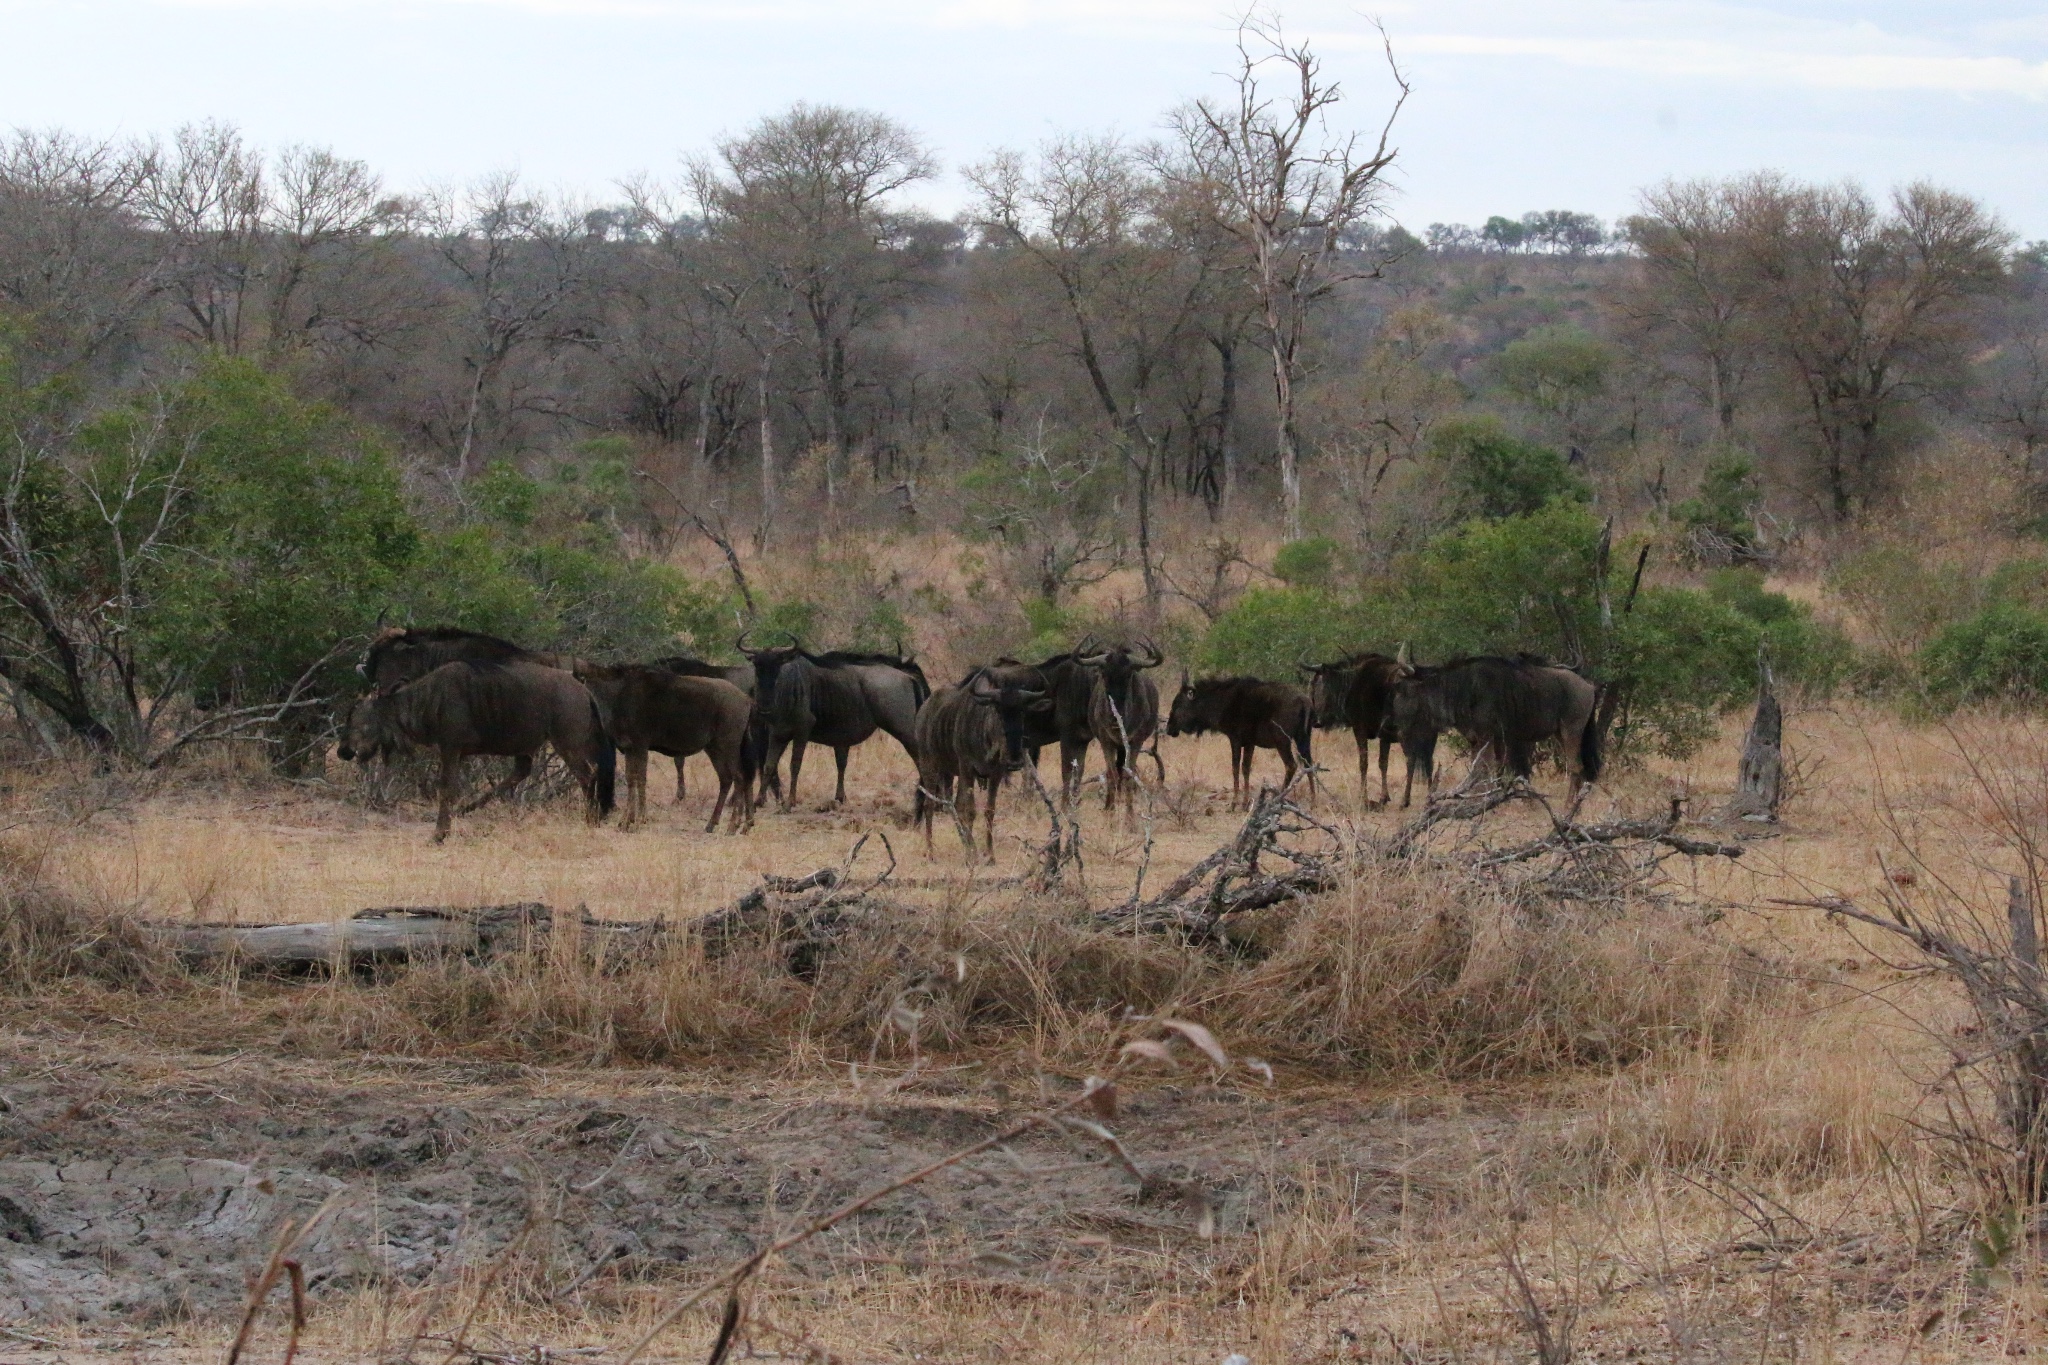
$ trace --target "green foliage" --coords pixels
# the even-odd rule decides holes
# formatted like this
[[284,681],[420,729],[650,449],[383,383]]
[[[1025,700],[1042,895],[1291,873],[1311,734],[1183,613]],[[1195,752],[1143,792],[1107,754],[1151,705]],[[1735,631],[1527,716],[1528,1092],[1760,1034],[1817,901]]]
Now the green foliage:
[[532,525],[540,511],[543,491],[540,483],[506,461],[494,461],[469,483],[468,494],[471,504],[481,518],[514,530],[523,530]]
[[1616,357],[1610,346],[1582,328],[1569,324],[1539,327],[1506,347],[1499,358],[1499,372],[1503,385],[1522,400],[1544,412],[1567,413],[1604,390]]
[[1738,613],[1756,626],[1776,675],[1819,695],[1831,692],[1855,675],[1868,675],[1868,664],[1838,626],[1816,619],[1810,606],[1766,588],[1764,571],[1751,565],[1718,570],[1708,574],[1707,595]]
[[2010,602],[1994,602],[1972,615],[1946,626],[1919,653],[1919,663],[1930,699],[1947,707],[1977,701],[2008,700],[2035,702],[2048,695],[2048,615]]
[[1554,501],[1527,515],[1466,524],[1399,563],[1392,577],[1373,593],[1353,597],[1306,587],[1253,590],[1214,623],[1196,655],[1204,669],[1291,679],[1297,661],[1328,659],[1359,648],[1393,649],[1405,640],[1419,658],[1439,660],[1463,654],[1531,652],[1584,663],[1591,674],[1623,690],[1616,739],[1676,755],[1690,753],[1711,734],[1720,713],[1754,693],[1758,644],[1766,643],[1782,677],[1824,690],[1846,670],[1850,650],[1839,634],[1816,624],[1803,606],[1763,587],[1761,575],[1749,570],[1718,577],[1707,590],[1649,585],[1626,607],[1633,556],[1617,554],[1606,585],[1612,625],[1602,625],[1600,562],[1601,523],[1583,505]]
[[1981,602],[1981,585],[1955,565],[1934,563],[1904,546],[1879,545],[1843,558],[1828,575],[1827,586],[1850,606],[1888,648],[1903,654],[1919,650],[1947,625],[1973,612]]
[[1695,553],[1708,557],[1723,557],[1738,563],[1755,557],[1758,549],[1754,516],[1762,496],[1753,459],[1742,451],[1722,450],[1708,459],[1697,494],[1673,508],[1674,519],[1688,530]]
[[1462,514],[1494,520],[1533,514],[1551,502],[1584,503],[1591,501],[1591,490],[1555,449],[1511,437],[1494,418],[1457,418],[1440,423],[1430,435],[1429,454],[1449,467]]
[[[395,467],[384,450],[356,435],[333,411],[295,399],[281,382],[245,361],[214,360],[205,365],[174,402],[160,460],[186,459],[177,550],[152,561],[146,589],[148,608],[138,619],[149,675],[159,687],[189,686],[201,695],[250,705],[282,700],[302,674],[343,638],[366,631],[419,549],[419,536],[403,501]],[[134,424],[148,419],[142,413],[118,413],[89,438],[98,456],[135,444]],[[352,660],[335,658],[318,681],[327,691],[341,685]]]
[[1382,599],[1344,598],[1318,587],[1257,588],[1245,593],[1233,606],[1214,621],[1195,654],[1200,671],[1252,675],[1274,680],[1296,680],[1298,663],[1331,660],[1359,647],[1358,641],[1380,639],[1395,618]]
[[1291,587],[1329,587],[1335,575],[1340,548],[1337,541],[1327,536],[1315,536],[1287,543],[1276,553],[1272,568],[1273,574]]

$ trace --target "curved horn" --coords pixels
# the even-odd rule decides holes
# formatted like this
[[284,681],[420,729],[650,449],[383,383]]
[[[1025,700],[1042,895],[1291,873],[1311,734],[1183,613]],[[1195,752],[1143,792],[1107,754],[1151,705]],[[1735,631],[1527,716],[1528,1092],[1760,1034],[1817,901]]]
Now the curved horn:
[[1147,658],[1145,662],[1136,663],[1136,667],[1140,669],[1154,668],[1162,665],[1164,661],[1163,653],[1156,644],[1148,637],[1143,637],[1140,643],[1146,654]]
[[736,650],[749,658],[753,658],[754,652],[748,648],[747,642],[751,634],[752,626],[747,626],[735,641]]
[[1412,661],[1409,654],[1409,644],[1404,640],[1399,645],[1397,649],[1396,662],[1405,667],[1413,667]]
[[985,670],[978,670],[970,687],[970,693],[977,701],[992,702],[1000,695],[1000,690],[995,685]]

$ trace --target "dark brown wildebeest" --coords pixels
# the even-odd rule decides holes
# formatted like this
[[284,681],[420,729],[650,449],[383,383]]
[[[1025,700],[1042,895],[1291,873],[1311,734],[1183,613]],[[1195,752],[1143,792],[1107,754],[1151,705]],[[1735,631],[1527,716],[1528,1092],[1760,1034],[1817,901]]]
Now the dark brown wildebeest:
[[556,654],[532,651],[497,636],[446,626],[419,628],[386,627],[374,636],[357,671],[366,679],[372,695],[385,695],[449,662],[463,661],[481,663],[529,662],[552,667],[568,667],[569,661]]
[[1434,795],[1434,750],[1438,735],[1447,729],[1460,733],[1475,750],[1474,774],[1488,757],[1504,765],[1524,781],[1532,777],[1534,744],[1554,739],[1562,746],[1571,775],[1571,799],[1578,800],[1582,787],[1597,780],[1604,763],[1596,714],[1599,686],[1570,667],[1525,654],[1513,659],[1489,656],[1463,658],[1421,668],[1395,686],[1395,721],[1412,767],[1420,766]]
[[754,772],[749,734],[753,709],[751,699],[725,679],[678,675],[664,667],[627,665],[608,666],[579,662],[574,673],[592,692],[607,718],[611,738],[625,759],[626,797],[622,828],[630,829],[645,815],[648,752],[671,756],[678,770],[678,802],[681,798],[681,772],[686,756],[702,752],[709,758],[719,778],[719,793],[704,830],[712,833],[730,798],[732,805],[729,833],[751,826]]
[[339,757],[361,761],[386,756],[407,744],[436,749],[440,753],[439,804],[434,843],[447,838],[463,759],[473,755],[509,756],[516,760],[511,776],[461,809],[466,814],[515,789],[532,771],[535,753],[550,743],[583,789],[591,822],[599,822],[614,807],[615,757],[591,691],[564,670],[522,661],[497,663],[450,662],[387,693],[366,696],[352,709]]
[[1388,774],[1390,750],[1400,735],[1393,716],[1394,685],[1412,672],[1412,665],[1379,653],[1363,653],[1332,663],[1300,666],[1311,679],[1311,695],[1315,726],[1321,729],[1350,728],[1357,747],[1361,802],[1370,805],[1370,756],[1373,740],[1378,740],[1378,764],[1382,790],[1380,806],[1390,802]]
[[[1120,796],[1128,814],[1135,805],[1135,758],[1156,735],[1159,719],[1158,686],[1144,673],[1162,664],[1163,656],[1154,644],[1144,643],[1142,656],[1122,645],[1072,656],[1080,668],[1093,676],[1088,689],[1087,733],[1101,749],[1105,764],[1105,810],[1114,809]],[[1077,785],[1085,765],[1086,743],[1080,745],[1071,778]]]
[[1229,739],[1232,760],[1233,806],[1249,805],[1251,794],[1250,771],[1255,749],[1262,747],[1276,750],[1284,763],[1286,783],[1292,783],[1298,767],[1311,763],[1312,717],[1308,695],[1298,686],[1250,677],[1225,677],[1190,681],[1185,671],[1170,712],[1167,733],[1172,736],[1220,731]]
[[[832,747],[838,768],[834,804],[844,804],[846,763],[850,749],[882,731],[896,739],[916,762],[916,714],[932,690],[915,660],[895,655],[838,651],[812,655],[798,644],[763,650],[747,650],[743,635],[739,646],[755,667],[755,724],[763,746],[761,803],[772,789],[783,811],[792,809],[806,746],[815,743]],[[790,781],[785,797],[778,768],[785,748],[790,750]]]
[[[681,676],[722,679],[740,689],[752,701],[756,685],[755,671],[751,663],[732,665],[719,665],[688,656],[669,656],[652,661],[652,666],[666,669]],[[679,757],[676,761],[676,800],[680,804],[686,797],[684,761]],[[750,771],[758,772],[760,761],[760,744],[750,744]]]
[[993,830],[998,790],[1008,774],[1027,765],[1027,725],[1030,718],[1049,715],[1056,703],[1041,690],[1002,681],[1003,668],[975,668],[958,686],[938,688],[919,709],[916,730],[920,778],[912,818],[924,828],[928,856],[932,853],[934,811],[941,805],[950,807],[970,863],[975,857],[973,832],[977,784],[984,793],[987,859],[993,863]]

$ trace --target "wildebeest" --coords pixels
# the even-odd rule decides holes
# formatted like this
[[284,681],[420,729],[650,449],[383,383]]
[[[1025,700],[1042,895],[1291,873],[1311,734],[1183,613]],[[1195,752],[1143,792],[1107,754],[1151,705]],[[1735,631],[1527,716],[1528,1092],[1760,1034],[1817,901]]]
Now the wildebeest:
[[[680,676],[721,679],[738,688],[752,701],[757,683],[753,664],[720,665],[688,656],[669,656],[651,661],[651,666],[665,669]],[[685,764],[679,756],[676,760],[676,800],[680,804],[686,797]],[[757,772],[760,765],[759,743],[751,743],[750,748],[750,769]]]
[[1002,681],[1003,668],[975,668],[959,685],[937,689],[919,708],[916,730],[919,788],[914,805],[914,819],[924,827],[928,855],[932,849],[932,826],[936,807],[949,805],[970,861],[974,858],[975,791],[978,784],[984,793],[987,858],[993,862],[993,830],[998,790],[1007,775],[1028,763],[1026,736],[1028,720],[1050,714],[1056,703],[1042,690]]
[[1420,667],[1395,686],[1395,720],[1412,767],[1420,766],[1434,794],[1434,743],[1443,730],[1455,730],[1475,749],[1475,765],[1489,757],[1504,763],[1515,776],[1526,779],[1532,775],[1534,744],[1557,739],[1567,757],[1574,800],[1583,786],[1598,779],[1603,763],[1597,715],[1598,686],[1572,668],[1526,654],[1512,659],[1490,656],[1465,657],[1434,666]]
[[626,799],[622,828],[630,828],[645,815],[648,755],[651,750],[673,758],[678,771],[678,801],[682,790],[681,772],[686,756],[701,752],[709,758],[719,778],[719,793],[704,831],[713,832],[729,799],[733,802],[729,830],[735,833],[752,823],[755,748],[749,736],[753,705],[746,695],[725,679],[678,675],[664,667],[628,665],[608,666],[579,662],[574,675],[591,690],[608,719],[612,741],[624,756]]
[[583,789],[591,822],[596,823],[614,807],[615,756],[591,692],[568,672],[521,660],[494,663],[452,662],[387,692],[363,697],[352,710],[339,755],[345,760],[387,756],[406,743],[439,750],[441,761],[435,843],[447,838],[463,759],[472,755],[510,756],[516,760],[511,776],[461,809],[465,814],[515,789],[531,773],[536,752],[551,743]]
[[[836,805],[845,801],[845,772],[849,750],[881,731],[893,736],[916,762],[916,715],[932,691],[920,667],[911,659],[894,655],[838,651],[812,655],[798,645],[749,651],[742,636],[741,650],[749,656],[756,673],[755,722],[764,740],[761,801],[773,789],[784,811],[793,808],[806,745],[816,743],[833,748],[837,767]],[[786,796],[781,789],[779,765],[785,747],[790,750],[790,779]]]
[[1250,768],[1256,747],[1275,749],[1284,763],[1286,783],[1292,783],[1298,767],[1311,763],[1312,717],[1308,696],[1297,686],[1250,677],[1222,677],[1191,681],[1185,672],[1170,711],[1167,733],[1172,736],[1220,731],[1229,739],[1232,759],[1233,806],[1251,802]]
[[[1077,664],[1090,675],[1087,716],[1088,733],[1101,749],[1106,767],[1105,810],[1114,808],[1120,795],[1128,812],[1133,807],[1135,794],[1134,765],[1136,757],[1157,732],[1159,716],[1158,689],[1144,671],[1158,667],[1164,660],[1157,647],[1147,642],[1138,656],[1126,645],[1073,656]],[[1072,777],[1078,783],[1086,751],[1084,742]]]
[[528,662],[553,667],[564,667],[567,661],[557,654],[532,651],[499,637],[455,627],[388,627],[377,632],[357,670],[366,680],[373,695],[386,695],[446,664],[459,661],[482,663]]
[[1390,751],[1399,734],[1393,713],[1394,685],[1413,670],[1409,663],[1377,653],[1363,653],[1332,663],[1301,666],[1312,677],[1311,693],[1314,722],[1319,729],[1350,728],[1357,746],[1361,801],[1369,805],[1370,751],[1375,738],[1378,742],[1378,763],[1382,789],[1381,806],[1390,802],[1388,771]]

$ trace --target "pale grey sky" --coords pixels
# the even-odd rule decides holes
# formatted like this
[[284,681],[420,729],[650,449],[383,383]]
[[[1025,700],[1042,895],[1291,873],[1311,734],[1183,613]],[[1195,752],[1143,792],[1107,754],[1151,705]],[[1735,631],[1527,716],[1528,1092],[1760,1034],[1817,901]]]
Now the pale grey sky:
[[[902,118],[938,146],[950,175],[916,197],[941,212],[959,207],[963,190],[950,170],[998,145],[1027,145],[1055,131],[1110,129],[1146,137],[1173,103],[1215,87],[1228,61],[1233,8],[1200,0],[495,0],[0,0],[0,126],[60,126],[97,134],[164,134],[185,120],[227,119],[264,146],[307,141],[371,161],[395,188],[461,180],[502,168],[601,200],[624,175],[674,173],[679,157],[798,99],[871,107]],[[2026,237],[2048,237],[2048,8],[2018,0],[1840,3],[1835,0],[1398,0],[1371,6],[1308,0],[1279,7],[1291,31],[1313,38],[1348,85],[1359,125],[1376,126],[1389,91],[1368,15],[1384,21],[1416,91],[1396,133],[1402,153],[1393,215],[1411,227],[1549,207],[1627,213],[1637,188],[1660,179],[1774,167],[1805,178],[1857,178],[1876,188],[1923,176],[1980,195]]]

